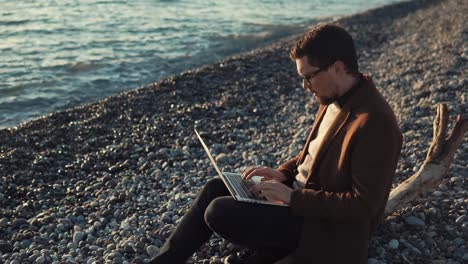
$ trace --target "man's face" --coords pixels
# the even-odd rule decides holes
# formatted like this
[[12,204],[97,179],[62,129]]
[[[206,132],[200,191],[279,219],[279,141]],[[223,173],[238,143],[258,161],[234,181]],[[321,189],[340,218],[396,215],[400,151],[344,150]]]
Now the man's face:
[[297,72],[303,79],[302,83],[302,87],[312,93],[320,104],[328,105],[334,101],[338,98],[338,93],[337,88],[333,81],[333,73],[330,67],[326,69],[321,69],[317,66],[313,66],[309,64],[307,56],[303,56],[302,58],[296,59]]

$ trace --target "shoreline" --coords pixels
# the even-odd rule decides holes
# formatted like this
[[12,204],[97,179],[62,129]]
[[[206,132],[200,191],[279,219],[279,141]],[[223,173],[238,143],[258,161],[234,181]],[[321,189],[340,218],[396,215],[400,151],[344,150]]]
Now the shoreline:
[[[197,126],[222,168],[234,171],[257,162],[275,167],[296,153],[312,123],[317,105],[307,93],[301,89],[294,64],[287,56],[296,34],[262,48],[239,54],[213,64],[190,70],[146,86],[32,120],[0,132],[0,262],[11,263],[22,260],[52,262],[86,263],[110,261],[114,263],[141,263],[157,251],[191,203],[200,187],[215,174],[192,131]],[[355,39],[361,71],[371,74],[379,90],[394,109],[404,136],[404,144],[393,187],[414,173],[424,159],[432,137],[432,122],[437,102],[447,102],[452,123],[456,114],[462,114],[467,105],[466,84],[468,69],[467,23],[462,19],[468,10],[468,5],[458,0],[421,0],[391,4],[354,15],[331,19],[348,29]],[[369,263],[462,263],[468,260],[466,236],[467,180],[468,140],[464,138],[447,177],[433,192],[424,195],[387,218],[372,238],[369,249]],[[214,236],[190,260],[195,263],[220,263],[223,257],[242,249]]]

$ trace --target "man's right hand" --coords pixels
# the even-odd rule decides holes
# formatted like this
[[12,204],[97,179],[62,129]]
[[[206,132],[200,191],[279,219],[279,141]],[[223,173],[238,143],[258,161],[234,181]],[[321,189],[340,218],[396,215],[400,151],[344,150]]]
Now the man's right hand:
[[282,182],[287,180],[286,176],[281,172],[277,170],[264,166],[254,166],[248,168],[242,172],[242,178],[245,179],[250,179],[255,176],[258,176],[263,177],[261,181],[278,180],[276,181]]

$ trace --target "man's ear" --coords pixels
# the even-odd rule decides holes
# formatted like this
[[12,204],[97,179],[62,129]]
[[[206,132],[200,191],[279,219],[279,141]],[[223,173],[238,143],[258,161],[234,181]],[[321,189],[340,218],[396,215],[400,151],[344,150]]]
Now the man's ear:
[[338,60],[333,64],[333,68],[335,72],[335,74],[339,75],[345,73],[346,73],[346,67],[344,63],[342,61]]

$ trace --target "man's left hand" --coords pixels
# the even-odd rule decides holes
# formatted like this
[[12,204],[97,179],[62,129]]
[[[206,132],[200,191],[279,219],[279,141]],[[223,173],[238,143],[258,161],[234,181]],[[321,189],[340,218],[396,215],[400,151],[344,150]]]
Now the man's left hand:
[[272,202],[285,204],[289,204],[291,195],[293,189],[278,181],[274,180],[268,181],[263,181],[256,184],[250,189],[253,194],[258,198],[265,199]]

